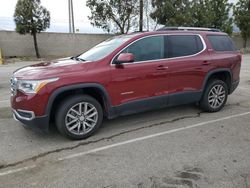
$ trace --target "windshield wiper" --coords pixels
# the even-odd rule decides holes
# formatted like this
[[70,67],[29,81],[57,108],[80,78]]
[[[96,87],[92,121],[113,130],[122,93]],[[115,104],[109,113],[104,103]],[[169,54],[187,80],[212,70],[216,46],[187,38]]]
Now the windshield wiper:
[[70,59],[78,61],[87,61],[76,56],[74,56],[70,58]]

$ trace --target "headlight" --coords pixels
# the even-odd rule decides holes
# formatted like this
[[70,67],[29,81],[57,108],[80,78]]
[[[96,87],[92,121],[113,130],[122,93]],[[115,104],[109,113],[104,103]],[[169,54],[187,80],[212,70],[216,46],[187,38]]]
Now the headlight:
[[53,79],[39,80],[18,80],[17,85],[17,89],[25,93],[31,94],[32,93],[38,93],[41,89],[42,88],[47,84],[51,82],[57,81],[59,79],[57,78],[51,78]]

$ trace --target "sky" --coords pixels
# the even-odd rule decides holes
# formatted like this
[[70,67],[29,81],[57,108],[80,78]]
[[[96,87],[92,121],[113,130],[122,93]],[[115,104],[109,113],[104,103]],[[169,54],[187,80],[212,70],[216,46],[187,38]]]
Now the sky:
[[[67,32],[69,31],[68,26],[68,0],[41,0],[41,4],[49,10],[51,15],[51,24],[50,28],[45,31],[52,32]],[[86,6],[86,0],[73,0],[74,8],[75,28],[79,30],[79,33],[103,33],[104,31],[95,27],[93,27],[90,23],[88,19],[88,15],[90,15],[90,10]],[[15,25],[13,20],[13,16],[17,0],[0,0],[0,30],[13,30],[15,29]],[[233,3],[237,2],[237,0],[230,0],[230,2],[234,2]]]
[[[41,4],[49,10],[51,15],[51,25],[49,29],[46,31],[55,32],[67,32],[69,31],[68,26],[68,0],[41,0]],[[84,33],[101,33],[104,31],[101,29],[99,29],[92,26],[89,21],[87,16],[90,15],[90,10],[86,6],[86,0],[73,0],[74,9],[75,29],[79,29],[79,32]],[[13,16],[17,0],[0,0],[0,30],[13,30],[15,29],[15,25],[13,21]]]

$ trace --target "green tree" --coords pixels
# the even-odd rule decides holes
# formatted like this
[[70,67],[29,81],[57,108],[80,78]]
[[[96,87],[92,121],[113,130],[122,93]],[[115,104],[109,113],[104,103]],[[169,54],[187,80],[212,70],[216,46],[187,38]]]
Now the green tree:
[[247,46],[247,40],[249,36],[250,38],[250,0],[239,0],[239,1],[234,7],[234,16],[236,25],[240,28],[241,32],[241,35],[244,41],[244,48],[248,47]]
[[152,5],[155,10],[151,13],[151,17],[159,24],[165,25],[168,26],[190,26],[192,22],[191,17],[191,2],[188,0],[152,0]]
[[123,34],[128,32],[132,25],[134,20],[138,14],[138,7],[134,5],[137,4],[137,0],[87,0],[86,5],[90,8],[91,12],[91,16],[88,17],[91,22],[92,25],[103,29],[109,32],[113,30],[118,31],[118,32]]
[[233,21],[233,20],[229,15],[230,11],[232,8],[233,4],[229,3],[228,0],[215,0],[217,1],[211,0],[196,0],[191,3],[193,3],[192,8],[192,17],[194,22],[193,25],[199,27],[207,27],[216,28],[221,30],[230,34],[232,33],[233,25],[232,27]]
[[200,27],[204,27],[217,28],[230,34],[232,33],[232,26],[233,20],[229,17],[229,13],[232,7],[232,4],[228,3],[228,0],[192,0],[194,1],[186,0],[153,0],[152,3],[153,7],[155,7],[155,11],[151,15],[152,18],[160,24],[168,26],[181,26]]
[[21,34],[25,34],[29,33],[33,36],[35,49],[37,58],[40,58],[37,41],[37,33],[39,33],[42,31],[46,30],[46,28],[49,28],[50,24],[50,15],[49,11],[41,5],[41,1],[39,0],[18,0],[17,4],[16,5],[14,16],[14,20],[16,24],[16,31]]
[[210,6],[208,3],[208,0],[194,0],[192,3],[192,10],[193,26],[196,27],[211,27],[211,20],[212,14]]

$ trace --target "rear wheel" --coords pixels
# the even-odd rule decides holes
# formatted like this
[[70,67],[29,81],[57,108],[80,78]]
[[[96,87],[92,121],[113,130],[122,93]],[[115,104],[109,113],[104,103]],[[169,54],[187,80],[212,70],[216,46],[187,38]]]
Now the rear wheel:
[[60,133],[65,136],[71,139],[83,139],[88,137],[92,135],[98,129],[102,122],[103,116],[103,111],[101,106],[97,100],[87,95],[76,95],[78,96],[73,96],[68,98],[63,102],[61,104],[58,109],[56,113],[56,125]]
[[204,110],[210,112],[215,112],[219,111],[224,107],[227,100],[228,94],[228,89],[227,85],[224,81],[220,80],[210,80],[207,85],[204,93],[202,98],[200,102],[200,107]]

